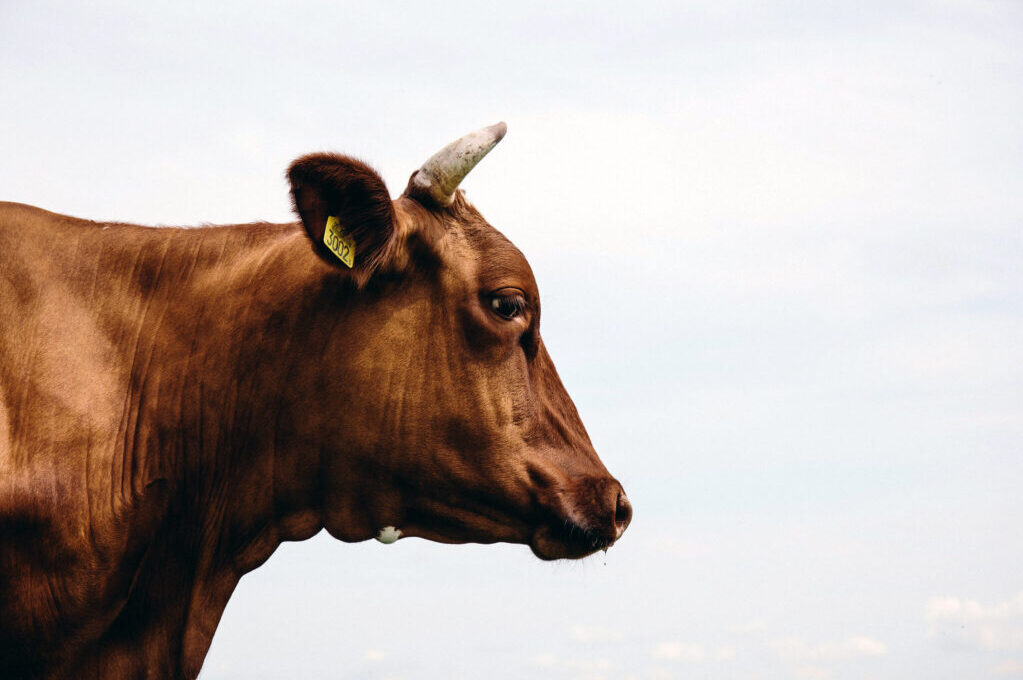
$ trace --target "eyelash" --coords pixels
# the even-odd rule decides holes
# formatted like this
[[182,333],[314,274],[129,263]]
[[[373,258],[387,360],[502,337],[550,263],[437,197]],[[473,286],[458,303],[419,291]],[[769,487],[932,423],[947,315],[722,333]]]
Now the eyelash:
[[[492,311],[505,320],[511,320],[520,316],[527,309],[527,302],[521,294],[515,293],[513,294],[494,294],[490,296],[490,306]],[[506,314],[501,308],[505,307]]]

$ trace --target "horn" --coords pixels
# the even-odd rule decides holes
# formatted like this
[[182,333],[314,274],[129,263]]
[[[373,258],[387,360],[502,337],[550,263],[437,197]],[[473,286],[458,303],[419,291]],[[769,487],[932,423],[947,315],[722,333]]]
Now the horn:
[[430,158],[411,179],[407,192],[415,198],[428,198],[438,207],[447,207],[454,201],[456,189],[462,180],[485,155],[506,135],[507,126],[503,121],[466,135],[446,146]]

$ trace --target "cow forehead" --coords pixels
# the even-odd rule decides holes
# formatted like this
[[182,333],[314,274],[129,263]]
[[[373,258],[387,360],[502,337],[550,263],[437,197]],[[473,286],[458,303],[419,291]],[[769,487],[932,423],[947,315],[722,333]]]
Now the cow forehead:
[[466,232],[466,238],[471,246],[481,284],[494,286],[507,285],[525,288],[527,293],[535,293],[536,285],[530,265],[521,251],[496,229],[485,223],[481,226],[475,225]]
[[448,266],[476,278],[482,287],[512,286],[521,288],[531,297],[537,297],[536,285],[532,270],[524,255],[511,241],[495,228],[459,193],[454,203],[442,212],[428,211],[417,206],[402,205],[397,212],[405,222],[405,232],[415,232],[420,239],[432,245],[433,249]]

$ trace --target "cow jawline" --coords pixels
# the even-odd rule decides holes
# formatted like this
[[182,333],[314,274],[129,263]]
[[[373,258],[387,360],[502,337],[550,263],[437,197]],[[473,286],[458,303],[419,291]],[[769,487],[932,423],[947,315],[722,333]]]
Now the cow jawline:
[[452,506],[438,501],[431,501],[423,504],[417,511],[407,515],[402,526],[402,537],[417,537],[436,542],[450,544],[461,544],[470,543],[489,544],[501,542],[522,544],[529,542],[532,531],[525,522],[508,514],[491,509],[485,511]]

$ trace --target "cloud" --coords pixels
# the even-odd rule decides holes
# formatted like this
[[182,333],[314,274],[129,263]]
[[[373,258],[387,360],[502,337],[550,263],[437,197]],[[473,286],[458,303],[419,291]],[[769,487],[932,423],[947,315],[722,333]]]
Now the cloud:
[[1023,677],[1023,663],[1015,660],[1007,660],[990,669],[989,673],[992,675],[1000,676]]
[[702,645],[670,641],[665,641],[658,644],[652,652],[652,657],[659,660],[678,661],[682,661],[692,663],[698,663],[704,661],[706,657],[705,651]]
[[376,649],[367,649],[364,655],[364,658],[369,661],[381,661],[385,659],[386,655],[383,651]]
[[835,674],[829,665],[867,657],[876,657],[885,654],[887,650],[883,643],[865,636],[853,636],[837,641],[829,641],[813,644],[799,637],[790,636],[772,639],[768,645],[779,660],[789,665],[789,671],[792,677],[808,680],[829,680]]
[[736,656],[736,649],[730,645],[719,645],[710,650],[699,644],[676,641],[661,641],[651,652],[651,657],[656,660],[663,661],[694,663],[701,663],[708,660],[719,662],[727,662],[733,660]]
[[577,624],[570,627],[570,636],[572,640],[585,643],[604,643],[621,642],[625,637],[621,631],[598,625],[583,625]]
[[658,666],[647,668],[646,676],[651,680],[672,680],[675,676],[669,668]]
[[933,598],[925,604],[924,617],[928,627],[928,635],[944,644],[983,651],[1011,651],[1023,649],[1023,591],[1010,599],[985,605],[975,600],[952,597]]
[[577,674],[581,673],[586,675],[595,674],[599,676],[614,669],[614,664],[606,658],[589,658],[561,657],[551,652],[545,652],[532,656],[529,661],[530,665],[540,668],[560,670]]
[[769,629],[766,623],[762,621],[753,621],[748,623],[736,625],[729,628],[728,632],[733,635],[737,636],[758,635],[767,633]]
[[874,657],[884,655],[887,650],[884,644],[871,638],[863,636],[853,636],[840,641],[830,641],[816,644],[812,644],[799,637],[792,636],[773,639],[769,645],[779,659],[795,664],[804,665],[845,661],[861,657]]
[[545,652],[533,656],[530,660],[530,664],[537,667],[550,668],[556,666],[558,662],[556,655],[550,652]]
[[834,673],[829,669],[811,665],[797,665],[791,669],[792,676],[801,680],[830,680]]

